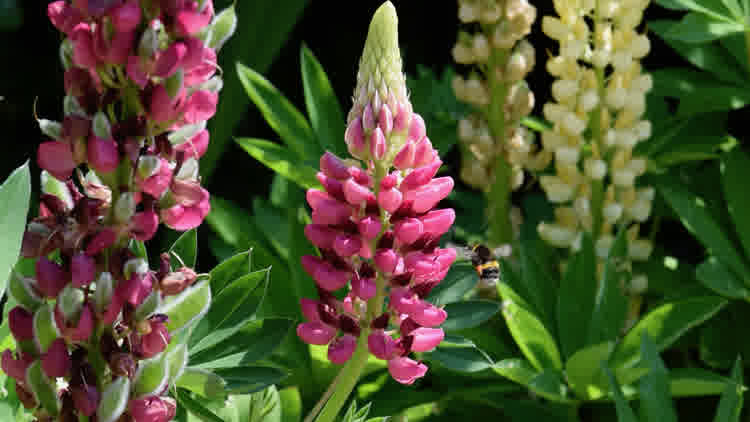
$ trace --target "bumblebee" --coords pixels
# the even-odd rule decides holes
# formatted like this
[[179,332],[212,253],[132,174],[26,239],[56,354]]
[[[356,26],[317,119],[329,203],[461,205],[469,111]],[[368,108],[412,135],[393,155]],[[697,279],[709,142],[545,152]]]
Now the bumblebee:
[[477,244],[471,248],[470,254],[469,254],[471,261],[479,276],[480,286],[485,287],[490,287],[495,285],[500,279],[500,270],[499,263],[496,258],[497,255],[503,254],[504,251],[491,251],[488,247],[481,244]]

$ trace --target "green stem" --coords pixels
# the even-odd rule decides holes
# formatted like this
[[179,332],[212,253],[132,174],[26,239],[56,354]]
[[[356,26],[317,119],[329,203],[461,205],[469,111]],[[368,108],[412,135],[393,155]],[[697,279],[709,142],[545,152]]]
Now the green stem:
[[[599,105],[591,112],[589,121],[592,137],[591,142],[596,145],[602,159],[606,159],[604,150],[605,146],[603,140],[603,129],[601,126],[601,120],[603,105],[602,106],[605,96],[605,78],[603,69],[597,67],[596,71],[599,99]],[[595,242],[601,233],[603,222],[604,184],[603,180],[592,180],[591,183],[592,194],[591,198],[592,222],[592,237]]]
[[[367,315],[362,324],[355,351],[352,356],[334,380],[332,385],[315,407],[314,411],[325,401],[325,406],[317,418],[315,422],[333,422],[356,385],[366,365],[369,356],[368,339],[370,332],[370,324],[382,311],[386,293],[386,282],[383,276],[379,272],[376,281],[377,295],[367,303]],[[381,163],[376,163],[374,170],[374,178],[375,196],[379,193],[380,182],[387,174],[388,168]],[[381,210],[381,231],[370,246],[375,250],[375,246],[382,235],[388,228],[388,218],[384,210]],[[306,420],[313,418],[313,412]],[[330,398],[326,397],[330,394]]]
[[488,233],[488,242],[492,248],[509,243],[513,240],[513,233],[510,218],[510,200],[512,171],[510,166],[502,155],[496,158],[494,169],[495,179],[488,194],[488,218],[489,222]]
[[353,390],[366,365],[369,352],[367,345],[367,341],[368,329],[361,331],[357,344],[355,352],[341,371],[339,380],[335,390],[316,420],[318,422],[333,422]]
[[380,276],[376,279],[377,289],[377,295],[368,304],[368,308],[366,321],[367,325],[362,327],[357,343],[355,351],[350,359],[337,377],[337,384],[335,390],[315,422],[332,422],[336,418],[347,399],[353,390],[366,365],[369,356],[369,352],[367,339],[370,331],[369,327],[370,323],[382,309],[385,297],[385,280]]
[[[510,196],[512,189],[511,179],[512,175],[511,167],[505,158],[504,154],[499,154],[496,159],[493,172],[495,178],[487,195],[488,207],[488,242],[492,248],[513,242],[513,234],[510,216]],[[504,81],[497,78],[495,72],[490,71],[486,74],[490,91],[490,104],[488,108],[486,117],[490,131],[495,142],[505,143],[505,99],[507,92],[507,87]],[[505,67],[508,57],[507,52],[503,50],[496,50],[490,58],[489,69],[495,69],[499,67]]]
[[[745,42],[746,50],[748,58],[748,63],[750,64],[750,30],[749,30],[745,32]],[[750,70],[750,65],[749,66],[749,72]]]

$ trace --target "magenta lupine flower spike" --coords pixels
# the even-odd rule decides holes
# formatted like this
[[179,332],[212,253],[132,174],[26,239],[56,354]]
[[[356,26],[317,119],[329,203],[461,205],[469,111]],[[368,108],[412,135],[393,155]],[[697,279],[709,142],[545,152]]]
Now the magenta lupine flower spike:
[[[22,245],[22,257],[35,260],[33,276],[12,273],[8,291],[18,304],[9,314],[9,326],[18,348],[2,351],[1,370],[14,379],[18,397],[42,421],[96,420],[100,421],[169,422],[176,414],[175,402],[166,396],[176,376],[155,385],[138,374],[160,364],[159,373],[175,369],[165,355],[176,330],[183,328],[169,318],[170,308],[161,306],[171,296],[190,294],[193,283],[203,283],[192,269],[183,267],[171,272],[169,255],[162,255],[158,270],[152,270],[144,258],[136,255],[135,242],[152,239],[160,223],[182,232],[199,226],[210,210],[209,193],[200,184],[198,161],[210,142],[205,122],[214,115],[222,82],[217,73],[216,49],[233,33],[235,15],[214,16],[213,0],[106,0],[60,0],[49,3],[47,11],[52,24],[66,36],[61,48],[66,96],[62,123],[39,119],[41,131],[50,138],[39,145],[37,161],[42,170],[39,216],[27,226]],[[195,316],[206,309],[194,309]]]
[[[303,268],[317,281],[319,300],[303,299],[301,305],[307,321],[296,327],[299,337],[308,344],[328,345],[328,358],[338,365],[349,360],[357,347],[368,347],[373,356],[388,361],[389,373],[400,383],[411,384],[426,373],[427,366],[408,357],[411,352],[423,352],[435,348],[445,336],[439,327],[447,316],[444,310],[423,299],[444,277],[456,257],[455,250],[438,248],[439,237],[454,223],[455,215],[452,209],[433,210],[451,191],[454,181],[449,177],[434,178],[442,162],[426,135],[424,120],[414,112],[408,98],[398,45],[396,12],[392,4],[387,1],[374,16],[360,63],[357,86],[345,136],[349,151],[359,162],[344,160],[327,151],[321,158],[318,178],[325,190],[308,190],[307,200],[312,209],[312,223],[305,228],[306,237],[320,250],[320,256],[302,257]],[[343,301],[335,298],[333,292],[344,288],[349,290]]]

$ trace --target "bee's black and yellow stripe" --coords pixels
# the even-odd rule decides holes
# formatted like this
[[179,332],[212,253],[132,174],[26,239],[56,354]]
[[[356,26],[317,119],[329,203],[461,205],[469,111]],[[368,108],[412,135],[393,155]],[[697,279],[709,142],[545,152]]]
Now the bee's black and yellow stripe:
[[498,280],[500,275],[499,262],[492,257],[492,252],[485,245],[477,244],[472,249],[471,261],[479,276],[480,280],[493,282]]

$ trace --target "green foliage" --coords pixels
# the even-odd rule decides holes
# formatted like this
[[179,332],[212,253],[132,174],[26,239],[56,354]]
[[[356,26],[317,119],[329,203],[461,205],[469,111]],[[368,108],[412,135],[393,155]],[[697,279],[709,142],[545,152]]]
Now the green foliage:
[[0,297],[4,293],[12,268],[18,257],[21,245],[21,241],[26,224],[26,217],[28,212],[31,187],[29,165],[25,164],[12,172],[0,187],[0,232],[2,232],[2,244],[0,248]]
[[267,71],[308,3],[308,0],[262,0],[250,2],[235,2],[234,7],[236,11],[239,23],[237,31],[223,49],[219,57],[219,66],[224,69],[224,85],[216,114],[209,124],[209,130],[211,134],[211,146],[201,160],[201,174],[206,179],[210,179],[218,166],[222,155],[229,145],[236,126],[247,108],[249,101],[242,91],[240,79],[236,73],[230,71],[238,60],[262,72]]
[[416,75],[407,79],[407,86],[410,91],[410,99],[415,111],[423,117],[427,130],[427,135],[436,149],[444,156],[451,151],[453,146],[458,142],[457,135],[457,126],[459,118],[468,113],[468,106],[458,101],[453,93],[452,82],[455,73],[449,68],[444,69],[440,75],[434,73],[429,67],[418,66]]

